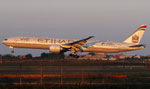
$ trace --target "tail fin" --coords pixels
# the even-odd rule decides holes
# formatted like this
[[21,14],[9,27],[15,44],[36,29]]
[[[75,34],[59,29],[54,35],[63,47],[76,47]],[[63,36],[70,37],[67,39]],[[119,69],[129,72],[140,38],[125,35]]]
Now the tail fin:
[[137,30],[130,35],[127,39],[122,42],[126,43],[130,43],[139,44],[142,37],[144,33],[146,28],[147,28],[147,25],[141,25]]

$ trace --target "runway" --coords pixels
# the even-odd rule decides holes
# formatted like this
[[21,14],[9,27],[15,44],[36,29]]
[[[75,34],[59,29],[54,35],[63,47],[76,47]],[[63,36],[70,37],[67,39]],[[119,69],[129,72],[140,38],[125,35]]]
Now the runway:
[[[115,63],[110,65],[100,64],[102,65],[96,64],[96,66],[89,64],[92,62],[87,63],[85,62],[77,63],[79,62],[74,62],[75,64],[71,65],[73,66],[68,66],[68,63],[73,63],[73,62],[69,62],[63,61],[65,62],[56,62],[52,64],[51,62],[44,62],[42,66],[39,61],[38,63],[33,62],[29,62],[32,64],[27,63],[13,62],[9,63],[4,62],[4,63],[0,65],[0,84],[29,84],[29,85],[34,83],[37,84],[44,84],[42,83],[54,84],[95,84],[99,85],[104,84],[111,84],[130,83],[134,83],[132,82],[141,83],[149,83],[143,81],[149,81],[150,75],[150,69],[148,65],[147,64],[143,65],[138,65],[134,64],[130,65],[124,65],[118,64],[119,65],[114,65]],[[81,63],[86,63],[86,65],[84,64]]]
[[26,74],[41,74],[41,72],[44,74],[61,74],[59,73],[63,72],[63,74],[79,74],[83,73],[88,74],[110,74],[108,73],[117,74],[136,73],[150,73],[150,69],[149,69],[145,66],[43,66],[45,65],[41,66],[27,66],[19,65],[17,66],[0,66],[0,74],[19,74],[17,73]]

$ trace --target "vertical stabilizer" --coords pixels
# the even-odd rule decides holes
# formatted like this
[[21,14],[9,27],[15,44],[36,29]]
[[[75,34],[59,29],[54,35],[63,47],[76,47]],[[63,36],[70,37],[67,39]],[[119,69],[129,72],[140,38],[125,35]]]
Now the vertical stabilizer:
[[130,43],[139,44],[144,33],[146,28],[147,28],[147,25],[141,25],[137,30],[130,35],[127,39],[122,42],[126,43]]

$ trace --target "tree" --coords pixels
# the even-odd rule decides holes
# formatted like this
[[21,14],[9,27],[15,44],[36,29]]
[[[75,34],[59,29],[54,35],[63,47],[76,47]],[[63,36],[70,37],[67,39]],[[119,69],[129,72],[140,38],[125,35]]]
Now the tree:
[[32,59],[32,57],[33,59],[32,54],[28,54],[24,56],[26,56],[26,59]]

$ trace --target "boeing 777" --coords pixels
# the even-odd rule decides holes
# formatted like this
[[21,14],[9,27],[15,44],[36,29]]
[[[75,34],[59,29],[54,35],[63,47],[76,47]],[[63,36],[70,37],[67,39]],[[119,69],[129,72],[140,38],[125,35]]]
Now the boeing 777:
[[133,33],[126,39],[122,42],[121,43],[117,42],[109,42],[93,41],[88,41],[95,36],[91,36],[87,38],[79,40],[75,40],[61,39],[49,38],[45,38],[27,37],[14,37],[8,38],[1,42],[3,43],[3,44],[8,46],[11,50],[12,54],[14,52],[14,48],[25,48],[40,49],[44,49],[48,50],[53,53],[60,53],[69,51],[73,52],[69,55],[75,57],[75,58],[79,58],[79,56],[77,54],[77,52],[93,52],[110,53],[114,53],[130,51],[142,49],[146,48],[144,44],[139,44],[144,33],[146,28],[147,28],[147,25],[142,25]]

